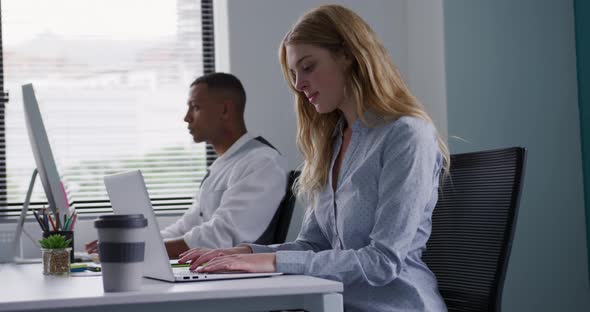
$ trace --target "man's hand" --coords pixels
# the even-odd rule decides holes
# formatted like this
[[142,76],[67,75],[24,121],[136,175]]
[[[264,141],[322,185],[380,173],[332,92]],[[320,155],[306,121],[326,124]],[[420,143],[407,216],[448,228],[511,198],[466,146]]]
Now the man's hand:
[[98,253],[98,241],[96,240],[90,242],[85,244],[85,249],[88,254],[97,253]]
[[175,239],[165,240],[165,244],[169,259],[177,259],[181,253],[183,253],[189,250],[188,246],[185,242],[183,238],[179,238]]

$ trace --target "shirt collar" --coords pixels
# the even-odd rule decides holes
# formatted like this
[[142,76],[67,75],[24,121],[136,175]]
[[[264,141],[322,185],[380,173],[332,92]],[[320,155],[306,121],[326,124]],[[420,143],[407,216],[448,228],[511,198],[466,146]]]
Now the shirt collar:
[[[367,127],[378,127],[384,124],[386,120],[384,117],[376,113],[371,110],[367,110],[362,114],[365,120],[368,124],[368,126],[364,124],[359,115],[351,126],[353,131],[354,132],[363,129],[367,129]],[[332,134],[332,137],[341,136],[343,135],[343,131],[346,120],[343,114],[340,114],[340,117],[336,124],[336,125]]]
[[343,114],[340,114],[340,116],[333,131],[332,136],[333,137],[340,137],[343,135],[343,131],[344,125],[346,122],[346,120]]
[[232,155],[236,154],[241,148],[243,146],[249,141],[254,138],[253,137],[250,133],[246,132],[246,133],[242,135],[239,139],[234,142],[227,151],[217,158],[210,167],[210,169],[213,169],[217,164],[222,163],[226,160],[232,157]]

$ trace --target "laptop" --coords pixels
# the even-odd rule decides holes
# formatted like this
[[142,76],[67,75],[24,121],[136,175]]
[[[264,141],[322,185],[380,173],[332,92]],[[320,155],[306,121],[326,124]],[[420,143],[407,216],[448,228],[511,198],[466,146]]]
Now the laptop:
[[140,170],[135,170],[127,172],[105,176],[104,180],[106,188],[113,210],[115,214],[143,214],[148,222],[145,235],[146,243],[143,273],[145,277],[171,282],[184,282],[263,277],[281,275],[282,273],[201,273],[191,272],[188,267],[172,267],[168,258],[164,242],[159,229],[143,177]]

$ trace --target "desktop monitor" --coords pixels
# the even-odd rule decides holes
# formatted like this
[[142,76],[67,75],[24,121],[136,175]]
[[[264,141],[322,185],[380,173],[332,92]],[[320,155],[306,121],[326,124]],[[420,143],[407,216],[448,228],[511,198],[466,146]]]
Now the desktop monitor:
[[39,107],[32,84],[27,84],[22,86],[23,100],[26,125],[31,146],[39,176],[43,186],[48,203],[49,209],[54,215],[58,210],[61,216],[65,216],[69,210],[69,206],[67,200],[52,152],[42,118]]
[[[17,257],[21,239],[21,235],[24,230],[24,223],[28,208],[36,176],[40,177],[48,203],[49,210],[56,218],[58,228],[60,224],[60,220],[56,214],[59,210],[60,215],[66,216],[69,210],[67,199],[54,159],[36,98],[32,84],[22,85],[23,101],[25,118],[28,135],[36,165],[36,169],[33,172],[26,197],[22,207],[20,217],[18,221],[12,246],[10,251],[2,251],[5,256],[0,258],[0,262],[10,259],[20,262],[24,260]],[[31,240],[36,241],[28,234],[27,234]]]

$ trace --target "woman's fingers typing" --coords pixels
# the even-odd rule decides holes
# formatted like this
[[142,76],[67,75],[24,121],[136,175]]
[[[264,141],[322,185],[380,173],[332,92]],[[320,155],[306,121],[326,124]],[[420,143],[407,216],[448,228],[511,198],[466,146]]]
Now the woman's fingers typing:
[[197,272],[208,273],[233,271],[257,273],[264,272],[276,272],[276,257],[274,253],[264,253],[260,254],[241,254],[225,255],[216,257],[207,262],[206,266],[202,266],[197,269]]
[[244,271],[251,265],[248,263],[243,263],[236,267],[236,264],[232,264],[232,268],[230,269],[220,266],[220,261],[231,261],[227,259],[234,259],[237,257],[229,258],[227,256],[245,254],[249,254],[253,251],[248,247],[241,246],[227,249],[218,249],[194,248],[179,255],[179,263],[191,263],[190,270],[196,270],[198,267],[201,271],[205,267],[209,268],[205,272],[210,272],[228,270],[240,270]]
[[211,249],[205,248],[194,248],[180,254],[179,257],[179,262],[183,263],[187,261],[180,262],[182,258],[186,258],[186,256],[190,255],[193,257],[197,257],[206,252],[211,251]]
[[212,250],[199,256],[195,258],[191,259],[191,263],[190,270],[195,270],[198,268],[197,267],[201,266],[207,262],[207,266],[211,260],[216,258],[219,257],[226,255],[223,250],[219,249],[215,250]]
[[242,271],[247,271],[242,268],[243,264],[236,259],[235,257],[230,255],[231,256],[222,256],[215,258],[207,263],[205,266],[198,267],[196,271],[201,273],[216,272]]

